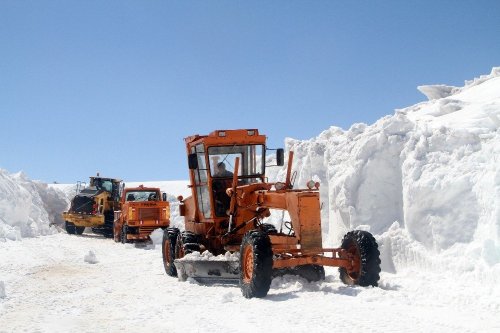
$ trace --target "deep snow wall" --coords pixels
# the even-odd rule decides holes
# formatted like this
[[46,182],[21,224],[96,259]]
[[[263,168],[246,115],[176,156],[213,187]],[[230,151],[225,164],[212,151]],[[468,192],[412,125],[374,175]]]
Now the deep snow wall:
[[[293,169],[296,173],[295,188],[303,188],[309,179],[319,180],[322,206],[324,246],[338,246],[343,235],[350,229],[367,229],[377,236],[381,251],[383,269],[392,272],[410,266],[429,267],[442,265],[446,257],[448,267],[483,265],[500,269],[500,120],[500,68],[494,68],[490,74],[468,82],[461,88],[442,85],[418,87],[430,100],[395,112],[371,125],[355,124],[347,131],[334,126],[312,139],[303,141],[291,139],[285,141],[286,149],[294,151]],[[286,167],[270,173],[272,179],[284,180]]]
[[0,241],[11,240],[18,240],[24,237],[31,237],[50,234],[57,232],[53,224],[62,224],[61,212],[66,208],[68,203],[66,197],[63,192],[54,189],[43,183],[29,180],[23,173],[9,174],[7,171],[0,169]]

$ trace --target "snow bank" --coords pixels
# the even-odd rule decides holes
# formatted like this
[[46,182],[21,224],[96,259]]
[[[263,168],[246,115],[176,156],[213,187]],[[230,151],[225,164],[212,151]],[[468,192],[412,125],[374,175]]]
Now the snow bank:
[[[355,124],[348,131],[334,126],[312,139],[303,141],[289,139],[285,141],[286,148],[295,152],[293,168],[297,173],[295,187],[303,188],[309,179],[320,179],[321,192],[324,246],[338,246],[342,237],[348,230],[360,228],[368,229],[377,236],[382,252],[383,270],[394,272],[409,267],[450,267],[459,271],[491,269],[500,272],[500,68],[494,68],[490,74],[468,82],[464,87],[433,86],[419,87],[431,100],[395,112],[371,125]],[[284,180],[286,169],[280,167],[270,178]],[[274,215],[274,224],[281,223]]]
[[67,203],[66,198],[63,193],[50,187],[43,183],[29,180],[23,173],[10,174],[0,168],[0,241],[11,240],[18,240],[24,237],[31,237],[50,234],[57,232],[53,225],[63,223],[60,214],[66,207]]

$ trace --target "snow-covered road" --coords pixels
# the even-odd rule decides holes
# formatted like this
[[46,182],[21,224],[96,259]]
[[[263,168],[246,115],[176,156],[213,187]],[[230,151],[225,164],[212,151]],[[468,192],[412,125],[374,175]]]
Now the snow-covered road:
[[[0,332],[164,332],[179,331],[202,332],[257,332],[270,330],[278,332],[333,331],[341,329],[345,332],[451,332],[494,332],[500,330],[500,302],[494,293],[480,285],[447,273],[407,271],[396,274],[382,273],[379,288],[348,287],[340,283],[335,269],[327,269],[326,282],[309,283],[297,277],[286,276],[273,281],[269,295],[263,299],[244,299],[237,285],[204,286],[193,282],[180,282],[165,275],[162,264],[160,247],[149,249],[120,244],[93,234],[78,237],[60,234],[0,243],[0,281],[4,281],[6,297],[0,299]],[[94,252],[98,262],[92,265],[83,260],[90,250]]]

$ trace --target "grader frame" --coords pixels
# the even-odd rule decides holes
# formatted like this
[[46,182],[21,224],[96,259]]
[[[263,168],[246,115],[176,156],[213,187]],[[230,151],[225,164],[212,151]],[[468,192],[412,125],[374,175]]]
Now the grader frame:
[[[302,272],[311,281],[324,279],[324,266],[339,267],[341,278],[346,284],[376,285],[379,278],[380,262],[376,241],[370,233],[358,230],[346,234],[340,248],[322,248],[319,183],[309,182],[307,189],[293,189],[291,181],[293,152],[289,153],[286,178],[285,182],[268,183],[265,174],[265,146],[266,138],[255,129],[243,130],[217,130],[206,136],[191,136],[186,139],[192,196],[185,199],[180,197],[180,213],[185,219],[185,231],[181,233],[173,227],[164,234],[163,251],[164,263],[167,274],[188,277],[208,279],[213,278],[238,278],[244,297],[264,297],[268,292],[272,278],[276,272]],[[207,250],[216,255],[231,251],[239,251],[239,268],[220,261],[207,262],[193,261],[182,258],[189,252]],[[288,233],[278,230],[272,225],[264,223],[264,219],[270,216],[270,210],[286,210],[290,217],[290,229]],[[232,166],[232,177],[218,178],[214,169],[221,164],[221,159]],[[224,214],[217,208],[220,191],[216,185],[218,181],[225,181],[224,193],[227,197]],[[283,165],[283,150],[277,150],[277,165]],[[256,152],[263,152],[257,157]]]

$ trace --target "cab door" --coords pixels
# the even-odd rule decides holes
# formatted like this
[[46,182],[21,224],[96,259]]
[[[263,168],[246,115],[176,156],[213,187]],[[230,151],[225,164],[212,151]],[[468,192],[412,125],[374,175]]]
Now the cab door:
[[199,217],[200,220],[204,220],[208,219],[212,217],[212,199],[210,194],[208,177],[208,170],[204,145],[201,143],[191,148],[191,155],[194,159],[194,154],[196,154],[196,163],[192,166],[196,166],[196,168],[190,168],[194,175],[194,191],[196,199],[196,203],[198,207]]

